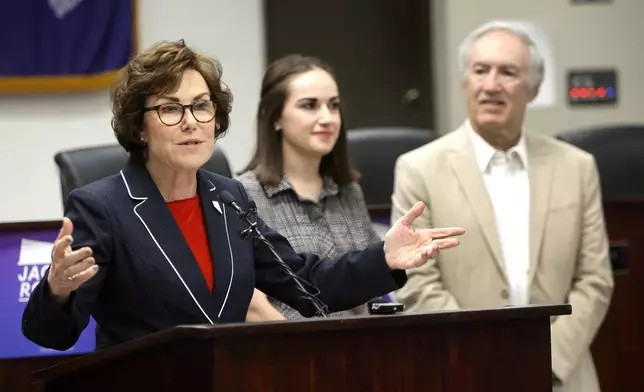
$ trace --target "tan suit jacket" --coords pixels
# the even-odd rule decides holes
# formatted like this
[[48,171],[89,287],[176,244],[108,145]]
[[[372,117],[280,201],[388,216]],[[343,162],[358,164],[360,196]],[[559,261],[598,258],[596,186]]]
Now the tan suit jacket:
[[[612,294],[613,284],[597,169],[592,155],[553,138],[527,133],[528,171],[530,187],[530,263],[528,272],[529,298],[531,304],[572,304],[572,315],[553,318],[551,344],[553,372],[563,383],[554,389],[569,392],[597,392],[599,387],[589,347],[604,318]],[[416,227],[461,227],[467,230],[458,248],[446,250],[422,267],[408,271],[409,282],[395,294],[397,300],[405,304],[407,313],[466,308],[494,308],[508,305],[509,289],[493,208],[465,124],[459,129],[428,144],[402,155],[396,162],[392,214],[392,222],[396,221],[420,199],[426,203],[426,211],[415,222]]]

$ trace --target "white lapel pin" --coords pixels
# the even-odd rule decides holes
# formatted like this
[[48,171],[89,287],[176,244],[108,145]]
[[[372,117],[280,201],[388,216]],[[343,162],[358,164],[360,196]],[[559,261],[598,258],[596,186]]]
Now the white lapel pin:
[[221,208],[219,202],[217,201],[212,201],[212,203],[215,209],[221,214],[222,214]]

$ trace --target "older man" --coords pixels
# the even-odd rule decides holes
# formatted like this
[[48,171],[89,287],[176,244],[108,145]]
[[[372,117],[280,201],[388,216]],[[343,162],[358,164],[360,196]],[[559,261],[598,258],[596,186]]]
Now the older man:
[[489,22],[471,33],[462,44],[460,54],[463,71],[462,85],[467,99],[468,119],[456,130],[435,141],[403,155],[397,160],[391,221],[396,221],[418,200],[423,200],[429,208],[415,223],[417,227],[460,226],[469,233],[461,240],[461,246],[410,272],[408,284],[395,294],[409,312],[467,308],[491,308],[513,305],[566,303],[572,304],[572,315],[557,318],[552,324],[552,361],[555,390],[570,392],[598,392],[599,386],[589,347],[604,318],[612,294],[613,284],[597,169],[592,156],[574,147],[544,136],[525,132],[523,125],[527,105],[537,96],[544,74],[543,59],[530,36],[517,26],[501,22]]

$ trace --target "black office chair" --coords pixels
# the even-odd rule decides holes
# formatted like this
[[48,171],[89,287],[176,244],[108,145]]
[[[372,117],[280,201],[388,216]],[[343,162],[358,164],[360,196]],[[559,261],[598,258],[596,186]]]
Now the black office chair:
[[350,158],[354,166],[361,174],[360,182],[368,209],[382,211],[391,209],[391,196],[393,191],[394,177],[394,167],[396,159],[402,154],[430,142],[438,137],[435,132],[427,129],[396,127],[374,127],[376,128],[353,129],[348,132],[348,141]]
[[576,146],[592,154],[595,158],[597,164],[601,182],[602,194],[604,198],[628,196],[639,196],[644,195],[644,125],[606,125],[586,129],[562,132],[555,136],[559,139]]
[[[129,156],[119,144],[67,150],[59,152],[53,158],[59,169],[63,204],[65,204],[69,193],[74,189],[119,172],[125,165]],[[232,173],[226,156],[220,147],[216,147],[214,155],[202,168],[230,178]]]

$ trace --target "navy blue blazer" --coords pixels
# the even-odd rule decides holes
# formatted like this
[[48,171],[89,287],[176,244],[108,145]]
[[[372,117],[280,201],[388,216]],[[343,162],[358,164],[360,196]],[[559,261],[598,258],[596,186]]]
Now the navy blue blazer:
[[[73,292],[66,306],[60,306],[51,299],[46,275],[33,292],[23,314],[22,326],[23,334],[38,345],[63,351],[73,346],[92,315],[96,322],[96,348],[101,349],[177,325],[244,322],[254,287],[296,309],[309,318],[316,313],[309,301],[303,299],[292,279],[283,272],[266,246],[257,240],[243,238],[239,232],[246,227],[233,209],[218,202],[218,193],[225,190],[232,194],[243,209],[248,209],[248,197],[243,187],[238,181],[203,170],[198,171],[198,190],[214,267],[214,289],[211,293],[196,260],[158,189],[143,165],[130,162],[121,172],[75,190],[69,194],[65,214],[74,224],[72,249],[90,246],[99,267],[97,275]],[[328,305],[330,311],[346,310],[397,289],[406,283],[405,271],[390,270],[385,261],[382,242],[370,246],[362,252],[350,252],[336,260],[323,260],[312,254],[296,254],[286,239],[259,220],[259,228],[283,259],[297,274],[320,289],[319,298]]]

